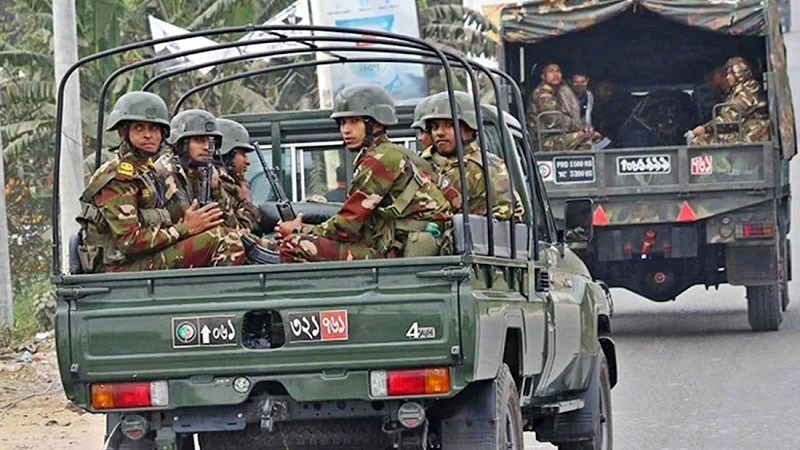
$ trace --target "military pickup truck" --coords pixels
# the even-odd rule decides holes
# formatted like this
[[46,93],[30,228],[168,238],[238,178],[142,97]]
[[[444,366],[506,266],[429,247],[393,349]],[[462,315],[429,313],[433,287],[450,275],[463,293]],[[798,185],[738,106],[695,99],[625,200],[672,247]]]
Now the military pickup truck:
[[[722,3],[641,1],[631,2],[573,2],[566,8],[539,7],[541,2],[525,2],[505,8],[503,15],[505,69],[530,92],[541,82],[536,68],[553,61],[560,64],[566,81],[577,71],[591,77],[590,89],[594,95],[592,125],[613,142],[603,150],[537,152],[537,162],[558,215],[564,202],[576,197],[594,198],[594,239],[576,248],[595,276],[613,287],[623,287],[657,302],[673,300],[692,285],[715,287],[724,283],[746,287],[749,322],[753,330],[777,330],[789,301],[788,282],[791,276],[790,215],[789,161],[796,153],[794,116],[786,66],[786,56],[775,2],[734,2]],[[689,146],[684,133],[707,121],[724,105],[725,95],[714,87],[713,71],[735,55],[747,59],[766,93],[770,125],[768,141],[738,144],[736,140],[704,146]],[[540,142],[559,130],[531,130]],[[743,132],[743,122],[724,125]]]
[[[379,448],[524,449],[523,430],[535,431],[538,439],[555,443],[561,448],[612,448],[611,390],[618,378],[614,344],[610,337],[610,309],[607,295],[557,231],[521,116],[486,106],[479,109],[480,141],[504,158],[526,213],[523,221],[499,222],[483,216],[459,214],[453,218],[455,254],[448,256],[190,269],[142,272],[81,274],[75,265],[61,266],[59,220],[67,220],[54,205],[54,282],[57,288],[56,334],[59,369],[67,397],[82,410],[107,416],[106,449],[151,450],[224,449],[374,449]],[[443,65],[448,78],[451,64],[472,69],[473,63],[410,38],[379,32],[319,27],[261,27],[231,27],[225,32],[262,31],[270,33],[253,44],[273,43],[289,30],[295,39],[310,44],[305,52],[327,51],[331,40],[352,45],[368,36],[381,61],[417,50],[421,62]],[[296,154],[284,158],[289,143],[300,145],[320,135],[336,141],[329,110],[284,113],[252,112],[229,116],[245,124],[281,174],[298,170]],[[592,227],[585,214],[590,200],[570,202],[574,226]],[[95,59],[154,44],[147,40],[82,59],[66,75]],[[400,110],[400,125],[388,129],[391,137],[410,137],[411,111]],[[120,68],[119,74],[203,49],[157,56]],[[336,147],[313,173],[330,173],[335,154],[347,168],[353,162]],[[222,33],[217,30],[163,39],[158,42]],[[313,163],[317,157],[312,148],[301,148]],[[60,133],[56,139],[56,158],[60,158]],[[60,110],[56,122],[59,130],[63,120]]]

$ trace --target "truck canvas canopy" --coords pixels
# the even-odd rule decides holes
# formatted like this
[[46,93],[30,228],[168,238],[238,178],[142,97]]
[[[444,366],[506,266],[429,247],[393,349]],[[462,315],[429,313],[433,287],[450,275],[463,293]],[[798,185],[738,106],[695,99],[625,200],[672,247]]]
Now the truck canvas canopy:
[[577,70],[586,71],[594,81],[611,81],[620,92],[633,93],[639,91],[669,90],[689,92],[703,81],[703,76],[732,56],[743,56],[753,65],[754,73],[762,75],[772,111],[770,115],[777,119],[775,131],[780,140],[783,157],[788,160],[796,153],[793,106],[786,99],[791,98],[786,65],[786,56],[776,2],[753,0],[710,1],[688,0],[536,0],[507,5],[502,11],[502,32],[507,68],[530,92],[539,81],[537,70],[546,62],[558,62],[567,75]]

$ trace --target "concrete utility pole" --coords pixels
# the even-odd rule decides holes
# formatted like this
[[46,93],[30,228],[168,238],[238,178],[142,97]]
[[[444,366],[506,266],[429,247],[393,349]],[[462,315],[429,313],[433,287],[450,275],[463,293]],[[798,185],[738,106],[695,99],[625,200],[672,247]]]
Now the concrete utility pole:
[[[7,212],[4,192],[0,194],[0,326],[5,325],[13,326],[13,304],[10,267],[9,242]],[[4,161],[2,137],[0,135],[0,187],[4,188],[6,184],[4,174]]]
[[[61,215],[60,220],[62,243],[67,243],[70,236],[78,231],[79,227],[75,219],[80,211],[79,197],[84,187],[80,93],[80,86],[78,72],[71,76],[66,86],[63,108],[62,147],[60,166],[60,199],[53,199],[60,202]],[[53,13],[55,80],[59,83],[67,69],[78,60],[77,31],[74,0],[53,0]],[[62,245],[61,250],[62,268],[68,268],[68,245]]]

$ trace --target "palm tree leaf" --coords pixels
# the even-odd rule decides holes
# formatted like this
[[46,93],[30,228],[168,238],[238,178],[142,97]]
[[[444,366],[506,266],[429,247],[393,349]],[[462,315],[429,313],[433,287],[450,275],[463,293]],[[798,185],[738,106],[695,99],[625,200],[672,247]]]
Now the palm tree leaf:
[[488,18],[481,13],[470,8],[457,4],[445,4],[447,5],[428,6],[420,15],[420,20],[423,26],[430,24],[449,24],[466,26],[475,28],[482,32],[498,31]]

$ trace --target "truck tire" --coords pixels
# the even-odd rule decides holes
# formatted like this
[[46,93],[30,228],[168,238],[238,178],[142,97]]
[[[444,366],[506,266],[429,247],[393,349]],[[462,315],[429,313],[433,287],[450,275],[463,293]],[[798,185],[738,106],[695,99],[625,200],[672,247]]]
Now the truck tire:
[[[611,385],[607,361],[601,351],[599,358],[599,363],[597,369],[594,373],[594,378],[592,383],[589,388],[591,392],[595,385],[599,387],[599,401],[593,405],[598,411],[594,425],[594,429],[592,438],[583,441],[558,443],[558,450],[611,450],[613,447],[613,426],[611,402]],[[587,406],[591,405],[587,400]]]
[[509,367],[505,362],[501,367],[495,383],[497,387],[495,400],[496,416],[502,420],[498,423],[499,429],[497,434],[498,438],[497,449],[524,450],[523,428],[519,394]]
[[216,432],[199,434],[200,448],[219,450],[322,450],[347,449],[360,450],[390,448],[391,442],[388,435],[382,431],[381,420],[323,420],[321,421],[287,422],[276,423],[273,432],[269,433],[255,426],[238,432]]
[[777,331],[782,321],[782,308],[783,302],[779,283],[767,285],[747,287],[748,317],[749,323],[753,331]]
[[[115,428],[122,415],[119,413],[106,413],[106,419],[105,446],[102,450],[156,450],[157,448],[154,439],[156,433],[152,431],[140,439],[136,440],[129,440],[119,431],[115,432]],[[177,434],[177,445],[176,450],[194,450],[193,438],[191,434]],[[112,432],[116,433],[109,440],[109,437]]]

